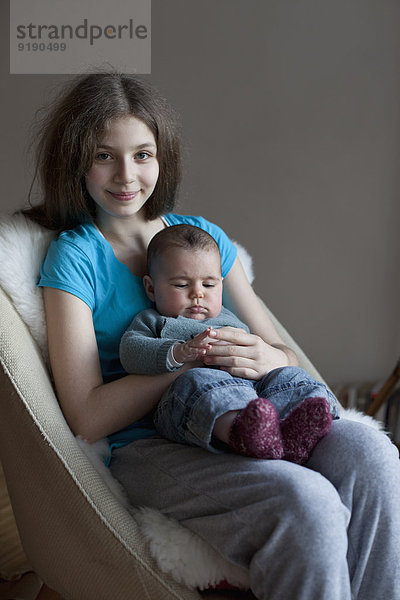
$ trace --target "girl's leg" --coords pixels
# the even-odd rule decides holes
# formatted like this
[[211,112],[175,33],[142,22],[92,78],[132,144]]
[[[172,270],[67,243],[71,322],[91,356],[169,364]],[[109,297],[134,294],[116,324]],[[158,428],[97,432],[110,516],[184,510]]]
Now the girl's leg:
[[387,437],[369,426],[343,419],[333,422],[330,433],[319,442],[306,466],[320,473],[335,486],[343,503],[351,513],[348,535],[349,540],[348,559],[353,598],[359,600],[376,600],[380,598],[400,599],[400,512],[399,508],[400,488],[400,463],[397,450]]
[[351,600],[347,559],[347,538],[346,531],[350,518],[350,512],[342,503],[333,485],[318,473],[295,464],[284,461],[257,460],[230,453],[211,454],[201,449],[173,443],[162,439],[154,438],[135,442],[115,451],[110,470],[126,489],[132,504],[153,507],[176,519],[210,543],[219,553],[232,562],[248,569],[253,593],[261,600]]

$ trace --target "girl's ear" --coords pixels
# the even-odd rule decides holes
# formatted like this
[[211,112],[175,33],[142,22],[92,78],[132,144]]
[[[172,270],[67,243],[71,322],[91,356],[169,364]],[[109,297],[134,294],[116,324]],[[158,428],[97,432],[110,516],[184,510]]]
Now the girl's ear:
[[154,302],[155,300],[154,291],[154,287],[152,279],[149,275],[145,275],[143,279],[143,283],[145,288],[146,293],[150,300]]

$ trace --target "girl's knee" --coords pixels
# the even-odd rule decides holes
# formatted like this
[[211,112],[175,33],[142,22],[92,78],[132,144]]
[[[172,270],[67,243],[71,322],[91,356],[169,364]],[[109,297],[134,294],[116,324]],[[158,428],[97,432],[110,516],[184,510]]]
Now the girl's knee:
[[399,453],[397,448],[385,433],[365,424],[346,421],[346,426],[349,430],[351,439],[347,442],[353,456],[356,467],[365,486],[370,490],[376,489],[379,495],[383,492],[388,492],[396,486],[400,486],[400,468]]
[[400,463],[397,449],[384,433],[368,425],[343,418],[333,422],[330,432],[317,444],[306,466],[320,473],[334,483],[348,502],[357,497],[364,497],[368,495],[370,499],[379,497],[384,498],[394,486],[400,486]]
[[397,466],[400,466],[398,459],[398,451],[390,439],[384,432],[373,426],[358,421],[347,419],[345,413],[342,418],[334,423],[326,442],[335,444],[339,453],[339,459],[359,466],[364,464],[368,465],[370,469],[376,466],[393,463]]

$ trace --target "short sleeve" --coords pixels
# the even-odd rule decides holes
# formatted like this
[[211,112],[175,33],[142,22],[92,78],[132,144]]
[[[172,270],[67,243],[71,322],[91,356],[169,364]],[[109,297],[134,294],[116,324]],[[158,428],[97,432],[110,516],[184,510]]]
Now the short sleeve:
[[51,242],[46,256],[41,268],[38,286],[55,288],[68,292],[84,301],[93,312],[95,305],[95,277],[92,262],[82,249],[65,239],[59,238]]

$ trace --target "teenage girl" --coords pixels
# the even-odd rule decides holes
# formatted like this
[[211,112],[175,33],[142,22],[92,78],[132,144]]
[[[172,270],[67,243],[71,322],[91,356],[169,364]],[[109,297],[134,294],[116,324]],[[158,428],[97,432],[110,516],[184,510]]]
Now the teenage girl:
[[[56,101],[42,125],[37,154],[37,171],[43,191],[43,204],[24,212],[34,221],[59,232],[43,263],[39,285],[43,287],[51,365],[59,401],[72,431],[91,442],[108,435],[112,449],[111,472],[123,484],[133,505],[153,506],[199,534],[231,562],[249,568],[251,588],[256,598],[272,600],[371,600],[400,598],[400,510],[400,466],[396,449],[384,435],[367,426],[343,419],[335,420],[328,435],[321,440],[305,466],[279,460],[259,460],[232,453],[212,454],[202,449],[177,444],[156,436],[149,415],[166,389],[178,376],[177,372],[153,376],[125,375],[118,358],[119,340],[134,315],[150,305],[141,282],[146,268],[146,249],[152,237],[163,228],[179,223],[190,223],[209,231],[220,247],[225,290],[231,307],[252,333],[227,327],[217,330],[217,339],[227,343],[214,346],[203,362],[219,366],[236,376],[258,380],[275,368],[297,364],[295,353],[284,345],[247,280],[233,245],[221,229],[203,219],[172,214],[179,177],[179,146],[173,119],[165,101],[149,86],[135,77],[113,74],[94,74],[77,79]],[[221,426],[229,427],[230,413],[219,417]]]

